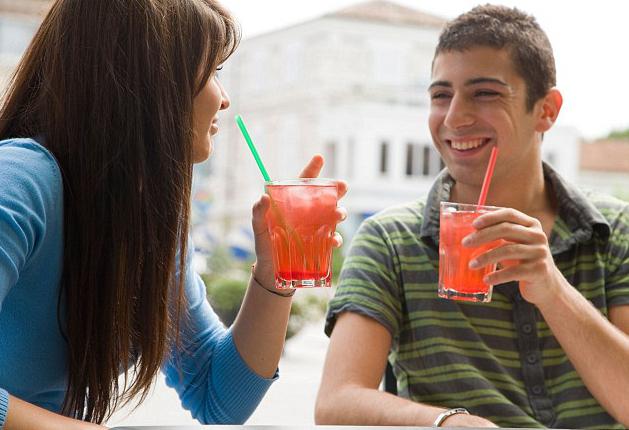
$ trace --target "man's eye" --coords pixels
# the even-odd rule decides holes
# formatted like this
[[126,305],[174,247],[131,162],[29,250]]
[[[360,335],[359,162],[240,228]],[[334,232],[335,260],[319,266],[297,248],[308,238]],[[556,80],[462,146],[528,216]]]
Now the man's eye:
[[480,90],[475,92],[475,96],[480,97],[494,97],[499,95],[501,94],[497,92],[492,90]]
[[450,94],[441,92],[437,92],[439,93],[435,93],[431,94],[431,99],[434,100],[445,99],[450,98]]

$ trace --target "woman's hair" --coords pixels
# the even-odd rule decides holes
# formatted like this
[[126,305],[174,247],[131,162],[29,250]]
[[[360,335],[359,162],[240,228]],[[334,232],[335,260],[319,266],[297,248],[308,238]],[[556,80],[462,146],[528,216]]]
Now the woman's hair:
[[[183,270],[186,254],[193,159],[192,102],[214,69],[230,56],[240,40],[239,30],[228,13],[213,0],[59,0],[54,3],[20,63],[5,96],[0,116],[0,138],[41,137],[40,141],[56,157],[64,180],[64,241],[60,304],[60,326],[68,342],[69,376],[63,414],[97,423],[106,420],[119,404],[139,394],[143,400],[172,343],[178,344],[180,317],[184,316]],[[133,377],[119,387],[118,373],[134,368]]]

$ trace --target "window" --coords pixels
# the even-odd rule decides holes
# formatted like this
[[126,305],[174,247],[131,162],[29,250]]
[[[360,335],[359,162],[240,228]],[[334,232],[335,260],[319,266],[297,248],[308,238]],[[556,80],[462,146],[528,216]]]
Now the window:
[[444,164],[436,150],[429,144],[419,144],[410,142],[406,145],[406,167],[405,172],[407,177],[416,177],[420,176],[425,177],[434,177],[444,166]]
[[354,174],[354,168],[355,158],[354,154],[355,150],[355,142],[353,138],[349,138],[347,145],[346,159],[347,161],[347,168],[346,175],[347,179],[352,179]]
[[431,171],[431,147],[427,146],[423,146],[423,156],[422,175],[425,176],[429,176]]
[[415,151],[414,150],[415,145],[411,143],[408,143],[406,149],[406,168],[405,170],[406,176],[412,176],[414,175],[413,168],[414,163],[413,156]]
[[385,141],[382,141],[380,147],[380,168],[379,170],[381,174],[386,174],[388,171],[389,146],[389,143]]

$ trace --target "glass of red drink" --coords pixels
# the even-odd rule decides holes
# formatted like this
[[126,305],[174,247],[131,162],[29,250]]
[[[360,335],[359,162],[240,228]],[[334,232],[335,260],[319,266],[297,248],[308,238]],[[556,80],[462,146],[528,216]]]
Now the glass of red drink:
[[332,180],[315,178],[266,182],[265,191],[271,198],[271,209],[265,214],[272,244],[276,288],[285,289],[307,287],[331,287],[331,279],[332,241],[337,222],[336,213],[338,194],[336,182]]
[[492,286],[483,282],[483,278],[488,274],[496,270],[496,265],[485,266],[479,269],[469,269],[469,262],[481,254],[500,245],[500,241],[496,241],[477,247],[463,247],[462,242],[463,238],[477,230],[471,224],[481,214],[496,210],[501,208],[490,206],[480,206],[473,204],[466,204],[442,202],[440,208],[439,276],[438,296],[444,298],[477,302],[490,302],[492,293]]

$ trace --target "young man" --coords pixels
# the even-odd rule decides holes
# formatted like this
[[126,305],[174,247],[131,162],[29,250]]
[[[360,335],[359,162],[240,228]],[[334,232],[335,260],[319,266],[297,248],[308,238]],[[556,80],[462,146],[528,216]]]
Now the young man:
[[[365,221],[356,235],[343,269],[337,294],[330,305],[326,329],[331,339],[316,408],[316,423],[331,424],[503,427],[623,428],[629,424],[629,206],[609,197],[585,194],[569,184],[541,160],[542,135],[553,126],[563,101],[555,85],[555,68],[551,45],[535,19],[515,9],[487,5],[478,7],[452,21],[442,32],[432,65],[430,128],[434,143],[447,166],[425,200],[387,210]],[[494,145],[500,149],[487,204],[507,208],[480,216],[464,245],[473,246],[503,238],[508,243],[477,258],[476,267],[499,263],[499,269],[486,280],[495,287],[491,303],[479,304],[437,298],[439,219],[439,201],[476,203],[491,150]],[[392,363],[400,397],[377,390],[388,358]]]

